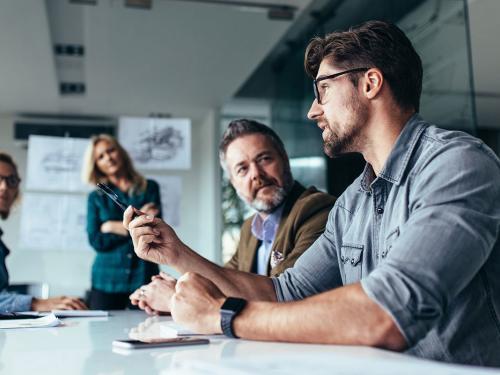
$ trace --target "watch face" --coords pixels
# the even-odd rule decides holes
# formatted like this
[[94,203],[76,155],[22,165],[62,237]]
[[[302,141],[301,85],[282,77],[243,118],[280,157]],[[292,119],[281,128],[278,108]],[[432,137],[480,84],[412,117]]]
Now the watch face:
[[234,312],[238,312],[245,306],[246,302],[244,299],[230,297],[228,298],[227,298],[223,305],[221,307],[221,311]]

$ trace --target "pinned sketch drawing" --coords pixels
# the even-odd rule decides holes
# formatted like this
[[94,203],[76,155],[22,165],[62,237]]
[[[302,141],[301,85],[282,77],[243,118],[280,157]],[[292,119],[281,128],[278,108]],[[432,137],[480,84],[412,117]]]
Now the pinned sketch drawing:
[[129,117],[121,117],[119,123],[119,141],[131,156],[136,167],[140,169],[189,169],[191,166],[191,123],[189,119],[164,119]]
[[26,187],[29,190],[53,191],[88,192],[91,188],[82,182],[80,177],[83,161],[84,153],[89,141],[86,139],[58,137],[36,136],[30,136],[28,146],[27,180]]
[[176,176],[148,175],[147,178],[153,179],[159,184],[160,188],[163,218],[169,225],[175,228],[179,226],[181,222],[180,213],[180,207],[182,191],[182,177]]
[[31,250],[90,251],[92,250],[88,242],[86,228],[87,202],[84,196],[80,194],[64,194],[42,193],[26,192],[23,196],[21,211],[21,223],[19,245],[22,248]]

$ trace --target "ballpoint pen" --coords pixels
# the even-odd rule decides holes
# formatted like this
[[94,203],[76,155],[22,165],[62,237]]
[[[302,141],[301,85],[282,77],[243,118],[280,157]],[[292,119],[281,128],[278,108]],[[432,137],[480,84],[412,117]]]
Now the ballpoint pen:
[[111,188],[106,185],[102,183],[97,183],[97,187],[106,195],[112,200],[124,211],[127,209],[127,205],[120,201],[117,195],[113,191]]
[[[120,201],[117,195],[110,187],[105,184],[101,183],[97,183],[97,187],[106,195],[112,200],[124,211],[127,209],[127,205]],[[133,208],[133,218],[139,216],[146,214],[134,207]]]

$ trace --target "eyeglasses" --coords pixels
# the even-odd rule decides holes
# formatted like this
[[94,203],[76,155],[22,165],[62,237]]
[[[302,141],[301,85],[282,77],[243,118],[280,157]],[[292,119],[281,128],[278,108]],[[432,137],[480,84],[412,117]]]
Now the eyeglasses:
[[0,175],[0,185],[4,180],[6,183],[7,187],[13,189],[18,187],[21,180],[18,176],[14,175],[4,176]]
[[369,68],[353,68],[355,69],[351,69],[334,74],[321,77],[313,80],[313,84],[314,94],[318,104],[322,104],[321,101],[321,97],[324,92],[321,91],[318,87],[318,82],[328,79],[332,79],[336,78],[345,74],[359,72],[363,71],[367,71]]

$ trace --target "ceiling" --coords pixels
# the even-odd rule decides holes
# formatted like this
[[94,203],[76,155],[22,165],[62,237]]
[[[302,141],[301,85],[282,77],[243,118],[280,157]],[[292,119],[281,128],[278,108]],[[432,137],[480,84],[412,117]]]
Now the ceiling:
[[[123,0],[98,0],[96,5],[73,4],[68,0],[1,0],[0,8],[0,113],[34,112],[109,115],[145,115],[157,113],[200,118],[210,109],[221,104],[232,96],[291,26],[294,21],[270,20],[265,12],[254,8],[171,0],[153,0],[152,10],[125,8]],[[54,45],[59,43],[82,44],[86,50],[82,57],[59,57],[54,54]],[[60,95],[58,84],[63,81],[85,82],[86,92],[82,95]],[[271,3],[297,7],[295,20],[311,0],[273,0]],[[272,1],[246,1],[255,4]]]

